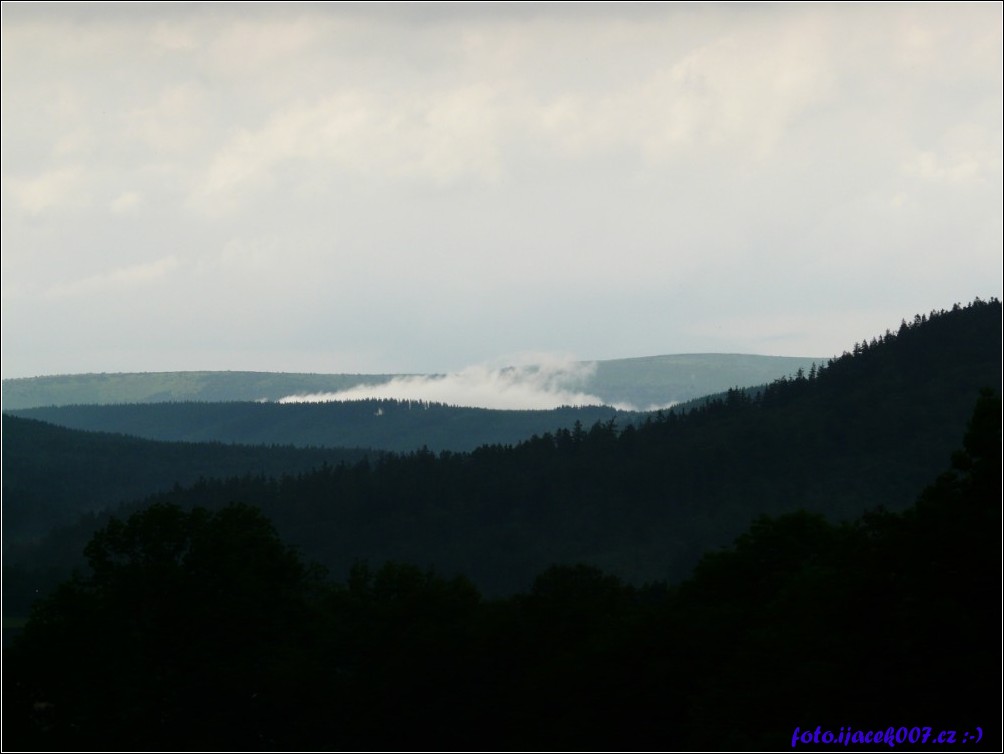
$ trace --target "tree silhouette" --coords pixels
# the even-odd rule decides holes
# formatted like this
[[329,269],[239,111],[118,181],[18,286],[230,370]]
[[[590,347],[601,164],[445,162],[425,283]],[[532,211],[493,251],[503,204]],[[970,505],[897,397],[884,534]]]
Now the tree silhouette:
[[[267,748],[284,703],[280,690],[288,651],[309,621],[307,597],[318,582],[257,509],[235,503],[213,513],[199,507],[188,512],[168,504],[156,504],[124,521],[114,520],[96,534],[85,550],[91,572],[63,584],[51,597],[37,604],[26,628],[14,670],[5,681],[18,747],[88,748],[170,748],[219,745]],[[28,708],[49,710],[44,720],[24,713]]]

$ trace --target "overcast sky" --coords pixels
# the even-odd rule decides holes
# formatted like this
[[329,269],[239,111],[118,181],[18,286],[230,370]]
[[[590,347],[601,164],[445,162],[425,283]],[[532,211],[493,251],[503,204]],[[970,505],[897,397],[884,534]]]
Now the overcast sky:
[[70,5],[5,2],[2,11],[2,371],[4,378],[58,373],[213,369],[339,372],[440,372],[555,353],[587,360],[687,352],[831,356],[920,312],[1002,294],[1002,3],[913,5],[440,5]]

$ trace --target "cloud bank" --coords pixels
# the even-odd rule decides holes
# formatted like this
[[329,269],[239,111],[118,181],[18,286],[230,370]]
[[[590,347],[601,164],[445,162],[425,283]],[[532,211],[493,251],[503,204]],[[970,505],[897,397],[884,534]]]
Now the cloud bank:
[[486,365],[473,365],[456,372],[442,375],[398,377],[383,383],[361,385],[339,392],[286,396],[279,403],[346,401],[370,399],[389,399],[423,401],[458,406],[513,410],[546,410],[562,406],[601,405],[604,400],[581,389],[595,372],[597,364],[555,360],[548,363],[497,368]]

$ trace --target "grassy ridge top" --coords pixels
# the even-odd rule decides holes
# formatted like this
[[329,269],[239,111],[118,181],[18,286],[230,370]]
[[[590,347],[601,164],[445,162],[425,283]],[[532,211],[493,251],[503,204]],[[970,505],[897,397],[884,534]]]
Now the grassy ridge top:
[[289,394],[344,390],[360,384],[389,381],[393,375],[306,374],[301,373],[223,371],[179,371],[173,372],[113,373],[60,375],[2,380],[3,407],[10,410],[54,405],[152,403],[182,401],[241,401],[276,400]]

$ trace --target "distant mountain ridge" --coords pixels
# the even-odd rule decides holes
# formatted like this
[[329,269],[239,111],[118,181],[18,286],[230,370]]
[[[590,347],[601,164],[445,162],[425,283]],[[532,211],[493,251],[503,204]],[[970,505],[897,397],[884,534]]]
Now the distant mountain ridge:
[[[175,372],[77,374],[8,379],[2,381],[2,401],[4,410],[85,404],[108,405],[129,403],[256,401],[275,401],[293,395],[339,392],[362,385],[379,385],[401,377],[437,377],[442,375],[379,374],[329,374],[239,371],[180,371]],[[686,401],[734,387],[745,387],[764,383],[823,362],[823,358],[766,356],[734,354],[675,354],[577,363],[581,365],[595,365],[595,369],[577,385],[576,389],[596,396],[607,405],[631,405],[640,408]]]

